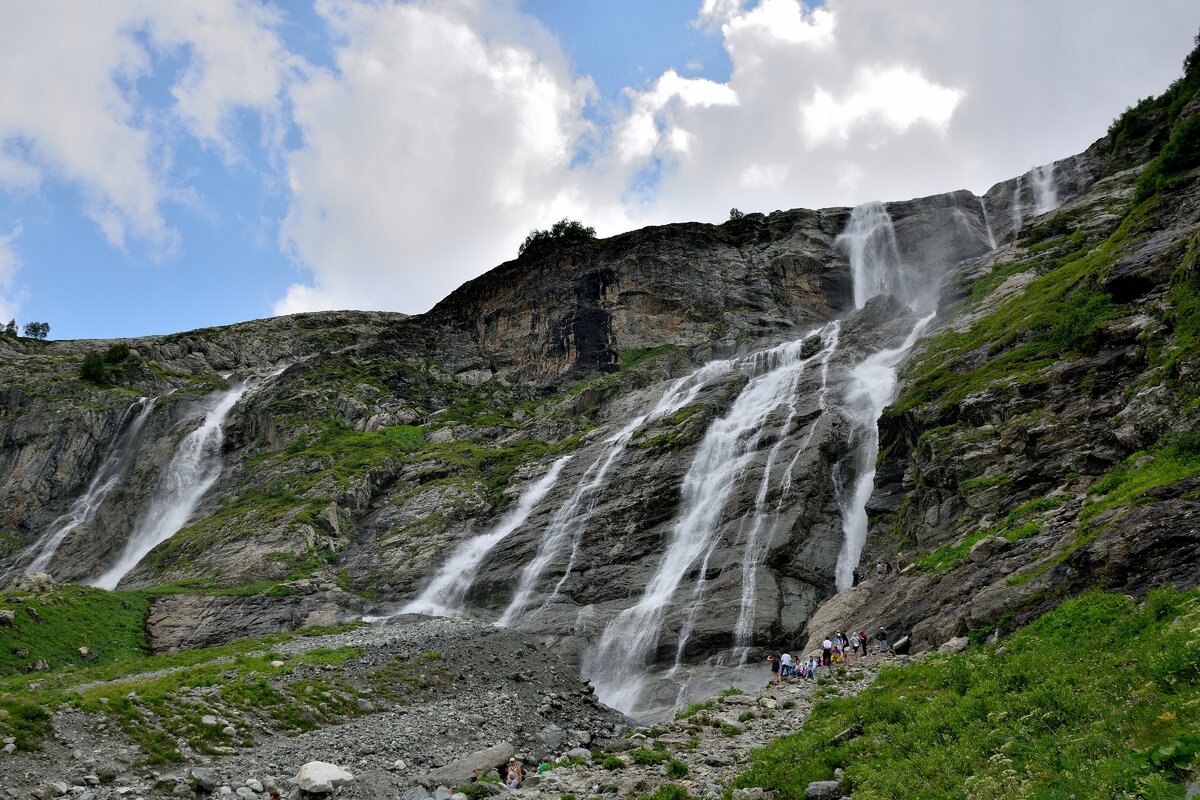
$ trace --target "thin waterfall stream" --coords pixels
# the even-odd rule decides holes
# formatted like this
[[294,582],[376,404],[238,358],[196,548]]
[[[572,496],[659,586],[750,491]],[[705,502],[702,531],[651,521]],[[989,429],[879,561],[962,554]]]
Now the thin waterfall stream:
[[604,447],[576,485],[571,495],[555,514],[541,538],[536,554],[523,569],[517,587],[509,604],[496,624],[503,627],[510,625],[528,610],[532,603],[541,577],[555,559],[560,557],[570,537],[571,549],[566,568],[551,593],[538,607],[543,608],[557,595],[576,560],[580,543],[600,495],[607,482],[609,472],[631,440],[635,432],[647,423],[678,411],[692,402],[707,382],[729,370],[729,362],[718,361],[706,365],[673,383],[649,412],[636,417],[603,443]]
[[188,522],[200,501],[216,481],[222,470],[223,425],[229,414],[245,394],[258,384],[249,379],[211,397],[211,406],[200,425],[180,440],[170,461],[162,472],[149,506],[139,519],[121,553],[109,568],[89,583],[94,586],[112,590],[155,547],[173,536]]
[[419,596],[401,608],[400,613],[407,613],[449,617],[461,615],[464,611],[466,595],[474,581],[479,568],[490,552],[514,531],[523,525],[545,496],[555,485],[563,468],[573,457],[569,455],[556,460],[542,477],[523,492],[514,507],[504,515],[496,526],[486,533],[464,541],[438,571]]
[[136,454],[138,440],[145,423],[155,406],[157,399],[143,397],[134,402],[125,413],[120,430],[111,448],[93,477],[84,493],[74,501],[65,514],[55,519],[31,549],[35,555],[23,569],[27,572],[39,572],[45,570],[61,545],[71,532],[91,521],[111,491],[120,483]]

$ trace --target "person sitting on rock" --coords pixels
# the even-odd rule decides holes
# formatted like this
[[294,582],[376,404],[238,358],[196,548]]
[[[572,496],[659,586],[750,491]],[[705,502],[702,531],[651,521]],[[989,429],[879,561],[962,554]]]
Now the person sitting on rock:
[[505,785],[512,789],[522,788],[524,779],[524,774],[521,764],[514,758],[510,758],[505,781]]

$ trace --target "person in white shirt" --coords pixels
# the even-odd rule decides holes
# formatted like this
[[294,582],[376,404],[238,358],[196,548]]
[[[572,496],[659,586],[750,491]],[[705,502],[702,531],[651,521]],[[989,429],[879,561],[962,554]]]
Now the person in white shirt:
[[785,652],[780,656],[782,677],[785,678],[791,677],[794,673],[793,660],[790,654]]

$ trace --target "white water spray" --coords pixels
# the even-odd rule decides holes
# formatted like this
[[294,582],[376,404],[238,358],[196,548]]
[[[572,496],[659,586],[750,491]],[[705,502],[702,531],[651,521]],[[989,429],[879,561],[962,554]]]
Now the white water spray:
[[253,385],[245,381],[217,395],[214,406],[206,415],[201,425],[181,440],[171,460],[163,471],[149,507],[140,519],[121,554],[110,568],[91,582],[95,587],[112,589],[155,547],[175,534],[185,525],[204,495],[219,477],[222,468],[221,451],[224,440],[223,423],[238,401]]
[[1035,200],[1035,215],[1043,214],[1056,209],[1059,205],[1055,181],[1055,168],[1052,163],[1034,168],[1031,173],[1033,184]]
[[45,569],[67,536],[78,527],[91,521],[108,495],[120,482],[135,453],[140,433],[157,400],[143,397],[133,403],[126,412],[122,421],[122,427],[111,448],[83,494],[75,500],[66,513],[54,520],[31,550],[37,554],[24,569],[28,572],[39,572]]
[[995,250],[998,246],[987,209],[984,197],[980,196],[978,200],[990,250]]
[[635,418],[605,442],[606,446],[580,479],[571,495],[555,514],[541,538],[536,554],[523,569],[512,599],[496,624],[503,627],[513,624],[531,605],[541,576],[553,561],[560,557],[570,537],[571,549],[566,568],[552,592],[538,607],[543,609],[557,595],[575,563],[583,536],[612,467],[624,451],[637,430],[647,423],[680,410],[692,402],[707,382],[731,369],[730,361],[713,362],[674,382],[652,410]]
[[916,311],[927,313],[936,307],[936,291],[922,275],[901,257],[892,220],[884,205],[878,202],[869,202],[853,209],[845,231],[836,238],[836,245],[846,252],[852,268],[855,308],[862,308],[870,298],[880,295],[892,295]]
[[[820,415],[824,415],[829,360],[838,345],[840,321],[833,321],[819,331],[823,348],[816,354],[802,362],[792,381],[788,395],[788,413],[780,429],[779,438],[769,451],[756,495],[742,554],[742,590],[737,621],[734,632],[735,646],[743,649],[743,659],[752,639],[760,567],[774,533],[773,529],[764,534],[768,512],[768,498],[775,466],[798,410],[797,390],[807,365],[813,361],[820,361],[822,385],[817,397]],[[784,473],[774,510],[777,521],[791,487],[792,472],[798,459],[811,442],[819,423],[819,415]],[[681,635],[675,664],[680,665],[690,625],[686,633]]]
[[522,493],[515,507],[507,512],[493,529],[486,533],[463,542],[436,574],[419,596],[404,606],[400,612],[433,616],[453,617],[461,615],[464,609],[466,595],[474,581],[480,566],[491,551],[502,541],[523,524],[549,491],[554,487],[563,468],[573,457],[569,455],[558,459],[542,477]]
[[835,578],[838,590],[849,588],[853,582],[853,573],[858,564],[866,539],[868,520],[866,506],[874,487],[879,444],[878,420],[885,408],[894,400],[897,382],[897,367],[933,319],[931,312],[917,323],[901,345],[872,354],[853,369],[844,404],[844,412],[853,424],[851,439],[854,450],[846,457],[853,460],[855,478],[851,493],[840,492],[838,498],[843,526],[843,543],[836,566]]
[[654,575],[637,603],[609,621],[596,647],[585,655],[582,672],[595,683],[598,694],[612,707],[628,712],[635,707],[645,681],[644,669],[657,644],[665,612],[684,577],[694,564],[701,562],[698,591],[709,560],[720,539],[724,510],[729,498],[758,451],[758,445],[777,409],[789,402],[799,373],[805,368],[803,338],[756,355],[742,366],[756,373],[737,398],[728,413],[709,427],[683,480],[681,509],[672,525],[668,546]]

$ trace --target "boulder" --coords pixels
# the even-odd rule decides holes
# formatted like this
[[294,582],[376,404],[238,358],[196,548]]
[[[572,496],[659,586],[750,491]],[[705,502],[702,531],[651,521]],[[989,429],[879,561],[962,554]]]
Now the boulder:
[[190,781],[197,790],[207,793],[213,792],[219,786],[219,780],[215,770],[211,768],[203,767],[195,767],[190,770]]
[[556,752],[561,748],[566,739],[566,734],[562,729],[551,726],[540,731],[537,735],[538,739],[543,743],[548,750]]
[[427,775],[427,784],[432,785],[458,786],[470,780],[477,768],[488,773],[515,755],[515,746],[509,742],[502,742],[430,771]]
[[995,555],[1009,547],[1009,542],[1005,539],[999,536],[989,535],[974,544],[971,548],[968,555],[969,560],[974,563],[980,563],[988,560]]
[[5,609],[0,609],[0,627],[9,627],[14,624],[16,616],[16,611]]
[[304,764],[297,773],[294,780],[302,791],[314,794],[331,794],[336,788],[352,784],[354,780],[353,774],[338,766],[327,762],[314,761]]
[[58,584],[50,574],[43,572],[34,573],[22,573],[16,576],[9,584],[7,589],[14,592],[35,593],[43,593],[52,591]]
[[959,653],[966,649],[969,644],[969,639],[966,637],[954,637],[939,647],[938,651],[942,653],[951,653],[949,654]]
[[805,800],[839,800],[842,796],[841,783],[835,780],[833,781],[814,781],[807,785],[805,792]]

